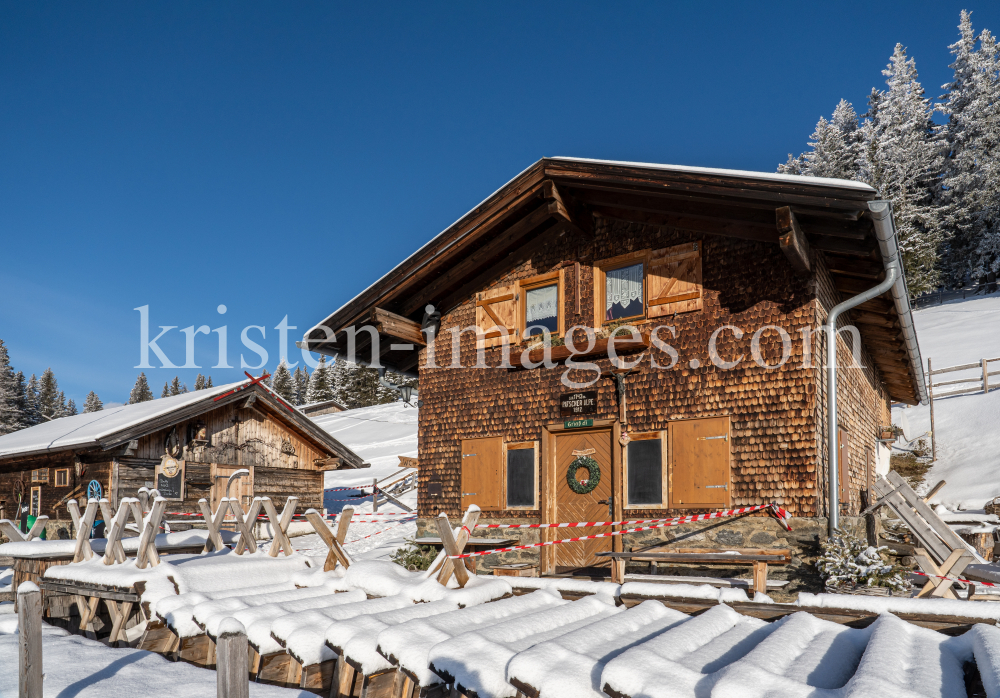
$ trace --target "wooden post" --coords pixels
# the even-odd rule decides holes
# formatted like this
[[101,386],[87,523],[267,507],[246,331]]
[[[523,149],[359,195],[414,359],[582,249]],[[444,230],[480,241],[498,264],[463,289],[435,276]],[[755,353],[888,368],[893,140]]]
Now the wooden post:
[[763,594],[767,594],[767,582],[768,566],[767,562],[761,561],[755,561],[753,564],[753,589],[755,593],[758,592]]
[[377,513],[378,509],[378,505],[377,490],[378,479],[377,478],[373,480],[373,512]]
[[933,385],[933,380],[932,361],[928,357],[927,364],[927,384],[929,400],[931,433],[932,461],[936,461],[936,444],[934,414]]
[[41,592],[37,585],[32,582],[22,582],[17,589],[18,603],[19,654],[18,673],[19,698],[43,698],[43,656],[41,618]]
[[245,627],[235,618],[230,617],[222,621],[217,638],[216,647],[217,698],[249,698],[249,673],[248,644]]
[[989,387],[988,378],[987,361],[985,358],[981,360],[982,370],[982,374],[983,390],[984,394],[988,394]]

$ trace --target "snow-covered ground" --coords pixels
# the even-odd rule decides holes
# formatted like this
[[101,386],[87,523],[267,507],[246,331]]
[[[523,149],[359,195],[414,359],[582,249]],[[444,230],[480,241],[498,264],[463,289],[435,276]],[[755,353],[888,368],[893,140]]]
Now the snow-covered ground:
[[[999,387],[986,395],[981,392],[935,400],[935,416],[937,461],[925,478],[930,486],[943,478],[948,483],[931,501],[951,509],[981,509],[987,501],[1000,494],[1000,375],[991,378]],[[984,297],[947,303],[913,312],[924,363],[929,357],[936,369],[1000,357],[1000,293]],[[893,409],[893,422],[904,428],[906,437],[912,441],[924,436],[929,444],[930,420],[928,405]],[[982,371],[971,370],[933,377],[937,382],[970,378],[970,384],[941,387],[939,392],[975,386]],[[1000,370],[1000,362],[989,365],[991,371]]]
[[[415,516],[363,516],[372,513],[372,497],[355,497],[370,490],[373,479],[383,479],[401,471],[399,456],[417,457],[418,410],[409,404],[397,402],[319,416],[313,420],[331,435],[371,464],[371,468],[338,470],[325,473],[326,494],[324,504],[330,513],[339,512],[345,506],[355,506],[355,515],[347,536],[346,550],[357,559],[386,559],[416,533]],[[326,547],[315,533],[293,539],[294,548],[314,554],[325,553]],[[413,490],[399,497],[401,502],[416,510],[417,491]],[[378,514],[403,514],[403,510],[390,503],[380,505]]]

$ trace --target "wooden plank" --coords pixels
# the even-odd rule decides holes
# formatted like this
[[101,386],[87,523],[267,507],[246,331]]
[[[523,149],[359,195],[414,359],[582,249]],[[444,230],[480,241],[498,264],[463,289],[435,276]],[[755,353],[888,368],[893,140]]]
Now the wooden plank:
[[381,308],[374,308],[371,313],[371,321],[379,332],[415,345],[421,347],[426,345],[426,339],[422,331],[420,323]]
[[[447,517],[443,512],[440,516],[436,518],[436,523],[445,551],[449,556],[461,554]],[[464,587],[469,580],[468,571],[462,559],[450,559],[451,566],[460,587]],[[460,531],[459,537],[468,530],[464,528]],[[468,540],[467,534],[464,541]]]
[[346,537],[355,509],[354,507],[346,506],[341,512],[337,527],[336,538],[341,545],[344,545]]
[[776,224],[779,234],[779,246],[793,268],[799,276],[805,276],[811,271],[810,250],[808,240],[803,232],[795,215],[790,207],[776,208]]
[[345,569],[349,567],[352,562],[351,558],[344,550],[319,513],[312,509],[308,509],[305,514],[307,519],[324,542],[328,546],[329,550],[324,570],[329,571],[333,569],[338,561]]
[[30,589],[23,586],[17,591],[18,619],[18,685],[20,698],[42,698],[43,692],[42,606],[41,592],[31,584]]
[[[673,584],[699,585],[704,584],[719,588],[741,588],[748,589],[753,587],[753,579],[707,577],[658,574],[641,574],[631,573],[624,576],[625,582],[641,582],[662,584],[668,587]],[[776,580],[768,579],[766,583],[768,589],[781,589],[789,584],[789,580]]]
[[719,564],[750,565],[760,562],[769,562],[777,564],[783,564],[787,561],[783,555],[737,555],[721,553],[705,554],[663,553],[609,552],[599,552],[594,554],[599,556],[634,560],[639,561],[663,561],[680,562],[694,564]]
[[880,476],[874,483],[874,489],[879,497],[885,499],[885,503],[904,521],[917,538],[930,553],[935,562],[943,562],[953,550],[941,540],[927,522],[921,517],[915,514],[898,490],[894,491],[894,484]]
[[942,368],[940,369],[935,369],[928,374],[930,375],[935,375],[971,369],[977,369],[981,367],[981,363],[977,362],[975,363],[971,363]]
[[221,631],[216,640],[216,650],[217,694],[218,698],[249,698],[249,665],[247,637],[244,626],[236,619],[227,619],[222,623]]
[[937,535],[953,550],[969,551],[965,543],[951,527],[947,525],[927,503],[912,490],[903,478],[895,471],[890,471],[888,475],[889,482],[893,485],[899,487],[898,493],[932,528]]

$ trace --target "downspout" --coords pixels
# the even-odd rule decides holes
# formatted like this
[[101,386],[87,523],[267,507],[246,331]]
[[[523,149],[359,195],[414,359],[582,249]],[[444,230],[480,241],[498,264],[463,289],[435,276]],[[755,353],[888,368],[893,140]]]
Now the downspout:
[[836,535],[836,530],[839,526],[839,483],[837,434],[838,430],[837,399],[837,320],[841,314],[884,293],[894,286],[901,278],[898,259],[886,263],[886,278],[878,285],[837,305],[830,311],[826,325],[827,343],[827,362],[828,462],[829,504],[828,531],[830,536]]

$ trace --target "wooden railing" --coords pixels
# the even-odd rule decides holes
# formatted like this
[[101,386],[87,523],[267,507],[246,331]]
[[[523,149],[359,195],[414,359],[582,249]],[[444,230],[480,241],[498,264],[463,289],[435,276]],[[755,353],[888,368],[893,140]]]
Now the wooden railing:
[[[936,461],[936,443],[934,421],[934,399],[981,392],[985,394],[993,387],[1000,387],[1000,383],[990,386],[989,377],[994,376],[1000,376],[1000,370],[990,372],[988,368],[990,363],[1000,362],[1000,357],[989,359],[982,359],[978,362],[965,364],[937,369],[932,369],[932,360],[928,357],[926,376],[930,409],[932,458]],[[935,384],[933,376],[949,373],[979,369],[975,377],[943,381]],[[974,384],[968,387],[935,394],[934,389],[949,386]]]

